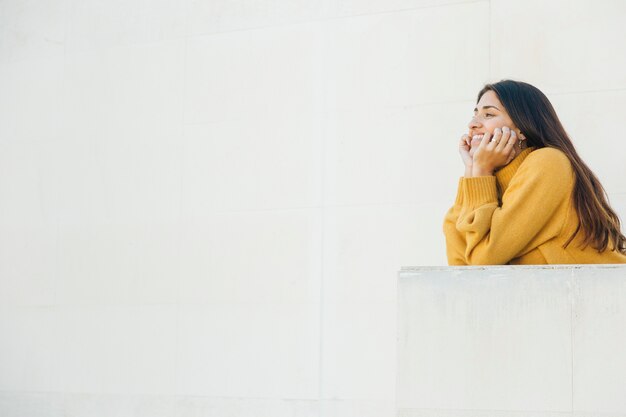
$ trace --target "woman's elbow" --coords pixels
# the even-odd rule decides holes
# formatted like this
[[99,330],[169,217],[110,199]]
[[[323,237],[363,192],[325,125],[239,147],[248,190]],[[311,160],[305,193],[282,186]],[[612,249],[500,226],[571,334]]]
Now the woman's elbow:
[[495,254],[485,253],[472,253],[466,255],[466,259],[467,265],[477,266],[500,265],[505,265],[509,260]]

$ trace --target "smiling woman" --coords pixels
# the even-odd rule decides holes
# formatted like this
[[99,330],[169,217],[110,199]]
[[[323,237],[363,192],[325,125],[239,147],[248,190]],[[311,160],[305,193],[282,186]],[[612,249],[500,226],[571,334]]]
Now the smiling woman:
[[526,83],[509,80],[505,80],[487,85],[479,92],[474,115],[468,126],[469,132],[460,139],[459,148],[466,174],[460,179],[455,203],[445,216],[444,227],[449,265],[626,263],[626,238],[622,233],[619,219],[608,203],[604,189],[594,174],[580,158],[547,97],[535,87]]

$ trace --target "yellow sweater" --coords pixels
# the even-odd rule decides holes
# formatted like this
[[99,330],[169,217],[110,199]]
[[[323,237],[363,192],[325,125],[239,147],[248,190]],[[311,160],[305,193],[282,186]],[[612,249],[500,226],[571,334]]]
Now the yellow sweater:
[[612,249],[612,242],[606,251],[599,253],[592,247],[581,248],[583,231],[564,249],[563,245],[577,228],[578,218],[573,203],[574,172],[566,155],[559,150],[552,148],[526,148],[510,163],[496,172],[494,176],[485,176],[460,179],[455,205],[446,213],[444,224],[449,265],[548,264],[597,264],[626,263],[626,256]]

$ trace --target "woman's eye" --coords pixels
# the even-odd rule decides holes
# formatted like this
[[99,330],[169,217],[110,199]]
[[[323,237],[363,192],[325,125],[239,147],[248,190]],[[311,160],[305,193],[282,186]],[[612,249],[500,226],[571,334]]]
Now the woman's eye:
[[494,115],[492,114],[487,113],[486,115],[485,113],[485,117],[491,117]]

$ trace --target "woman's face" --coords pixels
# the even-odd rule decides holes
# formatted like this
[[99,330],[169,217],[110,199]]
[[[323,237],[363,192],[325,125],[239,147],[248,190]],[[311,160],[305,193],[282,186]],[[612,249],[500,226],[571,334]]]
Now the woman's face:
[[470,155],[472,155],[480,143],[484,134],[488,132],[493,136],[494,130],[506,126],[515,131],[519,138],[520,130],[514,124],[503,106],[494,92],[490,90],[483,94],[474,110],[474,116],[468,124],[469,132],[469,136],[471,140],[470,149]]

